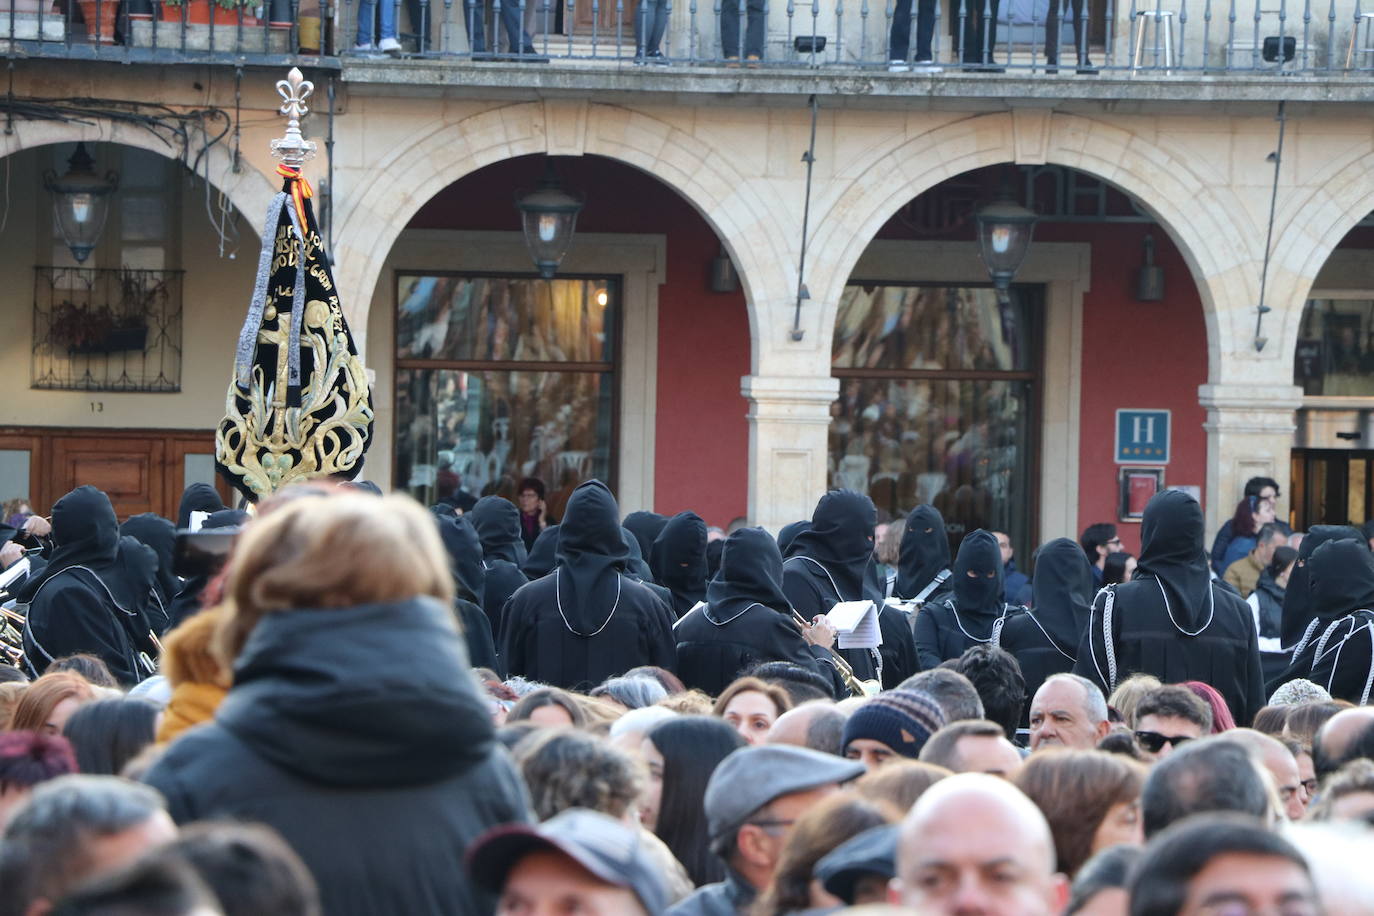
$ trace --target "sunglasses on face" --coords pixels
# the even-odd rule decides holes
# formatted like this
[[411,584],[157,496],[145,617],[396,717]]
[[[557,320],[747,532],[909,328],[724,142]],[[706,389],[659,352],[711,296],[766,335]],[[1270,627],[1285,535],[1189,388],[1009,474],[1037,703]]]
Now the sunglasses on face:
[[1166,743],[1172,745],[1175,749],[1193,739],[1189,736],[1168,736],[1152,731],[1135,731],[1134,736],[1143,749],[1150,753],[1158,753]]

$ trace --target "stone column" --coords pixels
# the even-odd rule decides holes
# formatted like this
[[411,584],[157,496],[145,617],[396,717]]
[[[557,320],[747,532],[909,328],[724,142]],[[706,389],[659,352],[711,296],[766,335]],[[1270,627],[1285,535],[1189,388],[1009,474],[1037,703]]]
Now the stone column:
[[1246,479],[1256,476],[1268,476],[1279,482],[1282,494],[1276,515],[1282,520],[1288,517],[1287,501],[1290,493],[1290,456],[1295,428],[1295,411],[1302,405],[1302,388],[1290,384],[1233,383],[1199,385],[1199,402],[1209,413],[1205,426],[1208,444],[1206,511],[1208,539],[1231,514],[1241,497]]
[[749,486],[748,517],[751,523],[774,531],[791,522],[810,517],[817,501],[827,488],[828,431],[831,406],[838,394],[838,380],[830,376],[828,366],[813,376],[752,375],[743,377],[741,391],[749,403]]

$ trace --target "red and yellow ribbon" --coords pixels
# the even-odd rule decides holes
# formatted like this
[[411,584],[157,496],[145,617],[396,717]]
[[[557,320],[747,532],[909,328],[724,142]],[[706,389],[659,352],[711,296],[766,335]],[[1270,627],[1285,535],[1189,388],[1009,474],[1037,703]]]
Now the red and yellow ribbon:
[[306,217],[304,201],[313,197],[313,190],[308,182],[302,175],[299,169],[282,164],[277,166],[276,173],[290,182],[290,189],[302,232],[306,231]]

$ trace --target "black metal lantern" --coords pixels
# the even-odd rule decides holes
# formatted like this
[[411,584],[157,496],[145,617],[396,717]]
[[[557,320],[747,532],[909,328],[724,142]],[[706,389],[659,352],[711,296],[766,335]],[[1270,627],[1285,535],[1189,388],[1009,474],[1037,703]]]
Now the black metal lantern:
[[60,178],[50,169],[45,174],[45,186],[53,195],[54,218],[61,236],[78,263],[84,263],[96,245],[107,218],[110,200],[118,185],[118,173],[109,170],[103,178],[95,174],[93,161],[83,143],[79,142],[68,162],[68,170]]
[[1014,278],[1025,258],[1030,245],[1037,216],[1034,212],[1015,202],[1011,195],[1009,185],[1005,185],[995,201],[980,208],[975,215],[981,256],[1000,297],[1005,297]]
[[520,195],[515,204],[521,214],[525,244],[541,276],[546,279],[553,278],[571,242],[575,230],[577,217],[585,202],[562,189],[551,162],[546,165],[545,175],[536,190]]

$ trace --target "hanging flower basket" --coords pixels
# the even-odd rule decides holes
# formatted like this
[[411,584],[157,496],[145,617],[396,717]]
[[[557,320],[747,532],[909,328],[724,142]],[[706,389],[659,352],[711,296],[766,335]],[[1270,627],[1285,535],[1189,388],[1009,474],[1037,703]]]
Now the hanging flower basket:
[[109,307],[84,308],[65,300],[53,310],[51,336],[55,349],[61,349],[72,355],[85,355],[144,350],[147,346],[148,326],[133,317],[117,318]]

